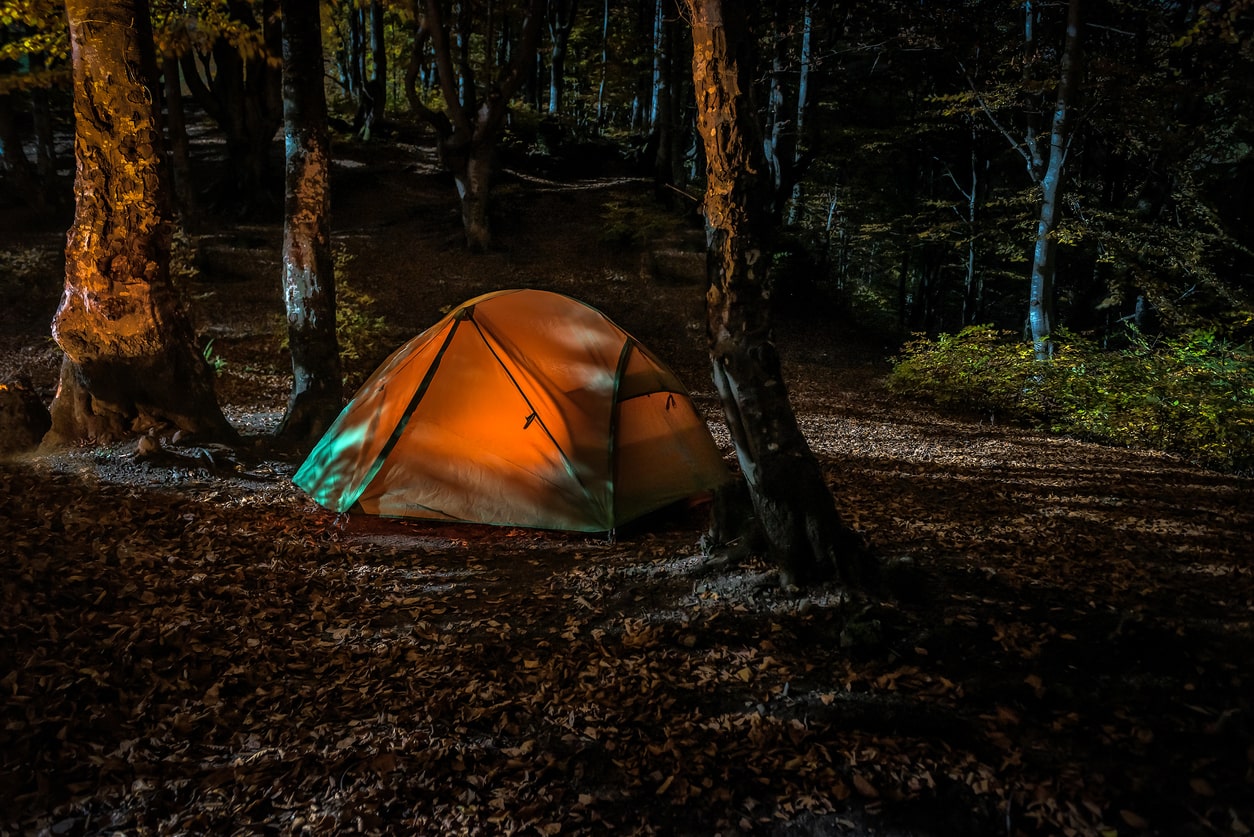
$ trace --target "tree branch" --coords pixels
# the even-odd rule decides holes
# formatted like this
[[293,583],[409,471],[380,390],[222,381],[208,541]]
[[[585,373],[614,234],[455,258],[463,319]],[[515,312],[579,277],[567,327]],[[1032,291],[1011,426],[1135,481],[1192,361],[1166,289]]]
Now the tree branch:
[[1028,150],[1034,144],[1026,141],[1022,142],[1016,139],[1007,128],[1003,126],[976,87],[973,80],[967,72],[965,66],[959,61],[959,65],[976,101],[990,122],[1007,140],[1011,148],[1023,157],[1028,174],[1033,183],[1039,183],[1039,177],[1035,155]]

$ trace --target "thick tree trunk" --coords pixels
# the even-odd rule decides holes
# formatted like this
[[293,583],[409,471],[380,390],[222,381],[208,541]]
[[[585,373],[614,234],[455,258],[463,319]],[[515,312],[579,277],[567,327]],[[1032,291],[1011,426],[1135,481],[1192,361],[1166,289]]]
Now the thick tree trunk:
[[686,0],[693,29],[693,78],[697,97],[699,130],[705,144],[707,167],[706,215],[708,247],[707,335],[714,379],[754,507],[785,582],[802,584],[823,578],[836,569],[845,583],[859,583],[870,565],[860,537],[842,523],[820,467],[800,429],[790,405],[772,335],[769,272],[771,258],[764,248],[770,185],[764,176],[761,130],[749,94],[753,85],[753,68],[747,60],[752,43],[741,0]]
[[488,201],[492,171],[492,147],[484,145],[475,145],[462,165],[454,169],[454,175],[460,199],[463,225],[468,249],[477,252],[485,252],[490,248],[491,238],[488,215]]
[[1052,358],[1053,292],[1057,244],[1054,235],[1058,222],[1065,162],[1070,141],[1070,113],[1078,82],[1080,66],[1079,19],[1079,0],[1070,0],[1068,8],[1067,33],[1060,64],[1060,77],[1050,135],[1049,155],[1040,184],[1042,193],[1030,280],[1029,323],[1035,356],[1039,361]]
[[283,88],[286,149],[285,212],[282,277],[293,371],[293,384],[286,414],[279,427],[280,437],[299,442],[317,441],[342,408],[342,384],[336,332],[335,289],[329,227],[329,179],[330,151],[323,84],[323,61],[318,7],[299,0],[282,0],[283,30]]
[[65,354],[59,388],[52,406],[53,427],[45,438],[47,446],[86,440],[102,442],[166,426],[200,435],[225,437],[233,434],[216,401],[210,369],[195,347],[191,325],[176,296],[168,275],[170,225],[161,136],[152,93],[155,65],[147,0],[68,0],[67,7],[71,43],[76,137],[76,215],[67,239],[66,287],[53,323],[53,335]]

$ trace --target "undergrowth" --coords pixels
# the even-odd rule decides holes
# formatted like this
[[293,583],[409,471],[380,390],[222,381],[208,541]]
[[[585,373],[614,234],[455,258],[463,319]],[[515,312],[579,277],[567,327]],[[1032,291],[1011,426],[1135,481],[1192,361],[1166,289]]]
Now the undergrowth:
[[931,339],[920,337],[905,345],[888,380],[892,391],[949,408],[970,409],[1094,441],[1174,452],[1206,466],[1242,472],[1254,468],[1254,346],[1227,342],[1210,331],[1196,330],[1174,337],[1152,337],[1130,330],[1125,348],[1110,351],[1081,336],[1065,333],[1057,336],[1053,361],[1036,362],[1030,345],[983,324]]

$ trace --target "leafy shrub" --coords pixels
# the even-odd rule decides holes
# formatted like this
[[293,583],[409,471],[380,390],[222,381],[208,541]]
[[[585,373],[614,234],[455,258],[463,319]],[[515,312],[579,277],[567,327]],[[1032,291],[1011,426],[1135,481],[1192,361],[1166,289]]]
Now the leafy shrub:
[[1031,346],[1012,341],[1010,332],[998,331],[987,325],[966,327],[956,335],[940,334],[934,342],[920,336],[907,343],[896,360],[889,384],[893,391],[949,408],[968,408],[984,412],[1015,412],[1027,409],[1024,394],[1034,373]]
[[348,268],[355,257],[343,250],[336,250],[333,255],[335,269],[337,338],[339,347],[345,385],[351,390],[355,390],[394,347],[392,331],[385,318],[374,313],[375,299],[348,281],[350,274]]
[[1034,360],[1029,346],[987,326],[972,326],[954,335],[942,335],[933,341],[920,338],[906,344],[889,379],[891,390],[945,407],[959,407],[989,412],[1066,434],[1104,442],[1172,451],[1209,466],[1238,470],[1254,468],[1254,347],[1227,342],[1209,331],[1197,330],[1174,337],[1152,338],[1131,331],[1126,349],[1107,350],[1077,335],[1059,334],[1054,360],[1042,365]]

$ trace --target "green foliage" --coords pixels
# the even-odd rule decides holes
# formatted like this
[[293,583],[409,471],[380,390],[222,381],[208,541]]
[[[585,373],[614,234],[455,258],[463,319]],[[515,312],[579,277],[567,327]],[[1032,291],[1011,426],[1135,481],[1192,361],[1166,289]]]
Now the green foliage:
[[907,343],[896,360],[889,380],[890,388],[895,392],[950,408],[969,407],[979,411],[1022,415],[1028,411],[1024,394],[1035,372],[1032,348],[1029,344],[1013,341],[1009,332],[998,331],[988,324],[966,327],[957,334],[941,334],[934,341],[921,336]]
[[333,256],[336,281],[336,312],[337,336],[345,384],[351,389],[356,389],[394,346],[391,330],[385,318],[374,313],[376,300],[348,281],[350,275],[349,266],[355,257],[343,250],[336,250]]
[[215,374],[219,374],[227,367],[227,361],[223,357],[215,353],[213,348],[214,344],[214,339],[210,338],[206,343],[202,351],[202,356]]
[[1034,361],[1030,346],[988,326],[971,326],[955,335],[945,334],[933,340],[919,338],[907,344],[896,361],[888,383],[893,391],[943,406],[986,411],[1045,427],[1052,431],[1110,443],[1171,451],[1209,466],[1239,470],[1254,468],[1254,346],[1228,342],[1203,329],[1154,340],[1136,331],[1129,332],[1127,347],[1111,351],[1077,335],[1059,334],[1054,361],[1044,365]]
[[69,72],[66,62],[69,55],[69,39],[62,4],[42,2],[38,0],[0,0],[0,95],[22,90],[68,84]]

